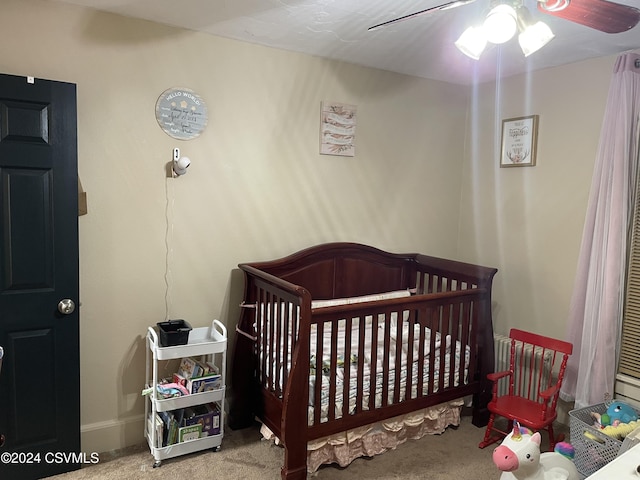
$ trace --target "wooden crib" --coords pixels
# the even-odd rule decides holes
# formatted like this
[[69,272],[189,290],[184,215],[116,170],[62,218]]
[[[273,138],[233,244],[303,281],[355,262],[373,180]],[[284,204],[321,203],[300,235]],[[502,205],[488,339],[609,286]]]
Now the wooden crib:
[[330,243],[312,247],[278,260],[238,265],[245,275],[244,299],[236,334],[232,374],[233,401],[230,408],[229,425],[235,429],[251,425],[257,416],[284,444],[285,454],[282,479],[293,480],[306,478],[307,442],[466,396],[473,397],[473,424],[485,426],[489,415],[486,408],[491,393],[485,375],[493,371],[493,331],[491,315],[491,288],[496,269],[417,254],[393,254],[369,246],[352,243]]

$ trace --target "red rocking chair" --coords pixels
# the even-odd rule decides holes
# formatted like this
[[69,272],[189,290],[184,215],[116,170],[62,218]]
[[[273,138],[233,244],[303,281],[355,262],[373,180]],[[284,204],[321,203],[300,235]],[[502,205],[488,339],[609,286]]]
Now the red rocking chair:
[[[514,420],[534,431],[547,430],[551,451],[559,439],[554,438],[553,423],[557,416],[556,408],[560,390],[568,358],[574,346],[568,342],[512,328],[509,335],[511,340],[510,351],[509,370],[490,374],[486,377],[493,382],[492,398],[488,405],[490,416],[483,441],[478,446],[482,448],[502,440],[510,431],[508,427],[512,425]],[[508,419],[507,432],[496,428],[495,421],[496,415]]]

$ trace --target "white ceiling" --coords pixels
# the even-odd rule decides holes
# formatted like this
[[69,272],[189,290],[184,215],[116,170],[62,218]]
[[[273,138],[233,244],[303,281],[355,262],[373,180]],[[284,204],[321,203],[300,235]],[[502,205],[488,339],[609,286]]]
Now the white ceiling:
[[[462,84],[493,80],[497,76],[507,76],[640,48],[640,25],[621,34],[608,34],[540,13],[536,8],[536,0],[523,0],[534,17],[546,21],[557,37],[541,50],[525,59],[514,39],[504,45],[486,51],[479,61],[472,60],[460,53],[453,44],[464,29],[487,9],[490,0],[480,0],[454,9],[435,12],[372,31],[367,31],[368,27],[397,17],[442,4],[445,0],[176,0],[56,0],[156,22],[277,48],[305,53],[410,75]],[[614,0],[618,3],[638,7],[638,0]]]

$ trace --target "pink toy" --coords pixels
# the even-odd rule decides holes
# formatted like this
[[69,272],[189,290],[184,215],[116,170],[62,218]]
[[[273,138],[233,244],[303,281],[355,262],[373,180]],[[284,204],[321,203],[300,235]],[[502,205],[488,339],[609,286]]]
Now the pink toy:
[[513,431],[509,433],[501,445],[494,450],[493,459],[495,464],[502,473],[499,480],[580,480],[579,474],[572,460],[564,454],[558,452],[558,448],[565,451],[571,450],[571,446],[562,441],[554,452],[540,453],[540,446],[541,438],[538,432],[531,434],[520,428],[516,421]]

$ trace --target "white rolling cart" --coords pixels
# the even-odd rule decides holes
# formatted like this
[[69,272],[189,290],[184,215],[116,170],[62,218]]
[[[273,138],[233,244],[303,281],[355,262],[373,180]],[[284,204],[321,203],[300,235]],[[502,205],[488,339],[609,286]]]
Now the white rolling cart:
[[[189,332],[188,344],[164,347],[159,344],[158,333],[154,327],[149,327],[146,338],[147,349],[146,356],[146,385],[152,389],[145,401],[145,435],[151,452],[155,460],[154,467],[160,466],[162,460],[207,449],[219,450],[224,433],[224,410],[227,334],[226,326],[214,319],[210,327],[195,328]],[[159,381],[158,374],[158,361],[180,359],[186,357],[199,357],[219,367],[221,378],[221,387],[214,390],[165,399],[159,398],[157,387]],[[160,447],[156,425],[156,415],[161,412],[208,404],[213,402],[217,404],[220,415],[219,420],[219,433]]]

